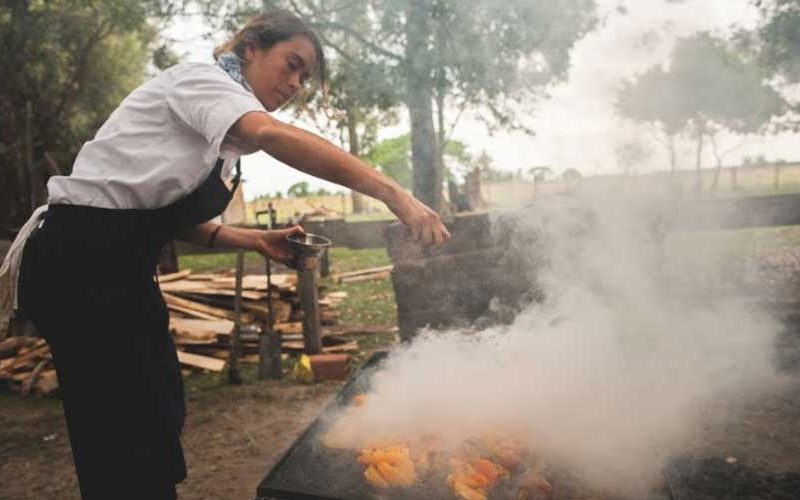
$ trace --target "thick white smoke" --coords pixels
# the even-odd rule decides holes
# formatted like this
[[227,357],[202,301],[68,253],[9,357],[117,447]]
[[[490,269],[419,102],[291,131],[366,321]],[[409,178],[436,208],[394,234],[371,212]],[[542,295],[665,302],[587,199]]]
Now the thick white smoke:
[[643,491],[655,482],[667,460],[687,443],[697,429],[702,406],[733,395],[740,401],[778,382],[772,359],[778,323],[724,286],[733,271],[722,266],[721,254],[707,245],[699,252],[690,236],[657,238],[650,222],[655,203],[602,196],[583,199],[572,198],[532,207],[516,220],[525,247],[515,249],[531,256],[531,272],[548,299],[528,306],[511,325],[480,332],[427,332],[405,349],[393,354],[382,372],[377,375],[356,427],[358,437],[365,440],[431,434],[457,442],[480,431],[511,430],[541,456],[581,475],[594,486],[630,494]]

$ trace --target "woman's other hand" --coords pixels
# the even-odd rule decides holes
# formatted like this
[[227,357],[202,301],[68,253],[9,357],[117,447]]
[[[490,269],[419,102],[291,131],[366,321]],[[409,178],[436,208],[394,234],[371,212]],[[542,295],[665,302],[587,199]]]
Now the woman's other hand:
[[392,211],[409,229],[414,240],[425,245],[443,245],[451,236],[438,214],[404,190],[400,190],[395,201],[388,206]]
[[274,230],[255,230],[252,248],[260,254],[287,265],[291,264],[293,257],[289,243],[286,238],[291,235],[298,234],[305,234],[304,229],[300,226],[296,225],[284,229]]

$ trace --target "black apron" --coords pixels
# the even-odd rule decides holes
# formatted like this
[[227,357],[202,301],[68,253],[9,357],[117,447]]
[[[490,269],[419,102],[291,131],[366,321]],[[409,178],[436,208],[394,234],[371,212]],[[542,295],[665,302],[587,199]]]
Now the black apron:
[[185,416],[183,385],[175,348],[168,331],[168,311],[155,278],[160,249],[180,233],[222,214],[240,181],[240,166],[237,161],[233,191],[229,191],[221,179],[222,162],[220,158],[205,181],[194,192],[163,208],[142,210],[110,209],[70,205],[50,205],[43,223],[26,242],[20,274],[20,308],[50,345],[57,372],[82,498],[87,499],[150,499],[175,498],[175,484],[186,478],[186,467],[179,439]]

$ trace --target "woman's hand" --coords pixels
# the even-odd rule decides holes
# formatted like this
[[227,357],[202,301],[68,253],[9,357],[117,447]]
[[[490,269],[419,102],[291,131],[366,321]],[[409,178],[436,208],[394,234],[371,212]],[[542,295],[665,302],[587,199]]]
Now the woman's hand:
[[388,204],[393,213],[408,227],[414,240],[427,245],[433,244],[438,245],[444,244],[451,236],[438,214],[407,192],[401,189],[393,202]]
[[293,226],[284,229],[276,230],[254,230],[251,248],[264,256],[285,264],[290,265],[293,257],[289,243],[285,237],[296,234],[306,234],[301,226]]

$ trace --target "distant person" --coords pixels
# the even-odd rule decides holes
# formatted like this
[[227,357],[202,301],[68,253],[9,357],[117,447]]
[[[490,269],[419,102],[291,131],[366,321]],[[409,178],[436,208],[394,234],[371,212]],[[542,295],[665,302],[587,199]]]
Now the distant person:
[[275,228],[277,225],[277,212],[274,207],[272,201],[268,202],[268,209],[270,224],[270,228]]
[[175,499],[175,485],[187,476],[180,439],[185,413],[183,385],[175,348],[168,330],[169,313],[155,278],[159,250],[174,237],[211,247],[253,250],[278,261],[289,262],[292,257],[285,236],[304,231],[297,226],[282,230],[241,229],[208,222],[225,210],[232,193],[222,180],[232,177],[234,191],[240,180],[239,157],[259,150],[310,175],[332,181],[383,201],[423,244],[441,244],[450,237],[439,216],[386,176],[316,135],[280,121],[269,114],[288,102],[311,79],[325,82],[325,61],[319,39],[302,20],[283,10],[257,16],[215,53],[216,64],[185,63],[169,68],[128,95],[76,157],[71,175],[50,178],[48,206],[37,210],[18,236],[7,261],[21,265],[17,289],[17,267],[5,266],[0,283],[49,344],[57,371],[81,494],[84,499]]

